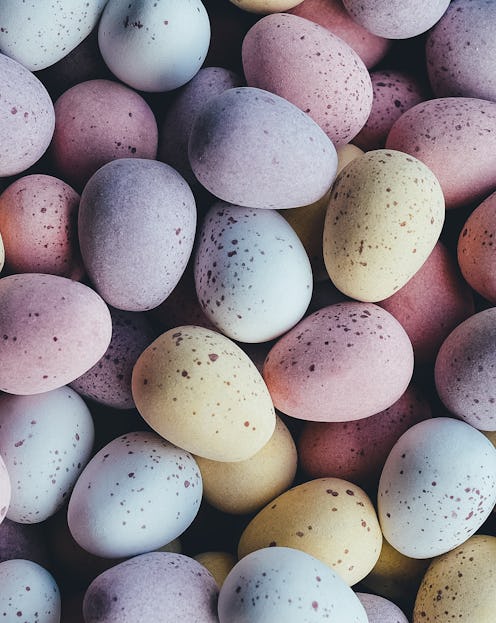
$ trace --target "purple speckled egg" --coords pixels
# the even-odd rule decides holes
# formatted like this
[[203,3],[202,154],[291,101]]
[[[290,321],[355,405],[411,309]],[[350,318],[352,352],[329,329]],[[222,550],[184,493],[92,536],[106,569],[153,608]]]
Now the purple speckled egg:
[[348,143],[361,129],[369,116],[372,104],[372,87],[369,74],[362,60],[350,46],[326,28],[300,16],[285,14],[273,14],[262,18],[249,30],[244,39],[242,49],[243,69],[249,86],[266,90],[285,98],[310,116],[325,132],[336,147]]
[[374,594],[359,592],[355,593],[364,607],[367,614],[369,623],[408,623],[408,619],[400,608],[393,602],[383,597]]
[[0,308],[0,358],[2,362],[0,373],[0,390],[14,394],[35,394],[58,388],[69,383],[92,367],[105,352],[110,342],[112,327],[109,309],[100,296],[91,288],[81,283],[60,276],[37,273],[23,273],[0,278],[0,297],[2,301]]
[[167,164],[153,160],[125,158],[112,161],[100,168],[87,183],[81,196],[78,226],[81,253],[89,276],[96,289],[110,306],[127,311],[144,311],[157,306],[166,299],[177,283],[185,269],[192,250],[196,224],[196,205],[191,189],[179,173]]

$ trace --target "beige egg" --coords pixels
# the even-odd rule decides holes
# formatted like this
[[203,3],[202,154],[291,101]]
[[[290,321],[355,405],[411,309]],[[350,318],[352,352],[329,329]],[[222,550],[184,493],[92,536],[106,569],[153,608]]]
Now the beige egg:
[[337,148],[338,164],[337,170],[337,174],[339,174],[343,168],[353,160],[359,156],[363,155],[364,151],[352,143],[348,143]]
[[261,14],[269,13],[284,12],[294,7],[302,2],[302,0],[230,0],[234,5],[246,11]]
[[496,586],[496,537],[479,534],[471,537],[460,546],[443,555],[433,559],[423,579],[417,594],[413,615],[413,623],[443,623],[449,621],[470,621],[476,623],[493,623],[495,619],[494,598]]
[[252,457],[244,461],[230,462],[214,461],[200,457],[195,457],[202,475],[204,497],[212,506],[223,512],[234,514],[248,514],[258,511],[269,502],[289,488],[293,482],[297,466],[297,453],[294,441],[286,425],[277,417],[275,430],[268,443]]
[[273,500],[253,518],[242,533],[238,546],[238,556],[241,558],[256,550],[266,547],[281,546],[302,550],[327,564],[351,586],[363,579],[373,568],[379,556],[382,543],[382,536],[375,510],[367,494],[355,484],[339,478],[323,478],[310,481],[294,487]]
[[325,265],[331,279],[338,289],[347,295],[361,301],[376,302],[390,296],[408,282],[424,263],[438,240],[445,218],[444,196],[437,178],[427,166],[412,156],[395,150],[380,149],[368,152],[349,163],[337,177],[332,189],[324,226],[323,249]]
[[218,551],[209,551],[207,552],[203,552],[194,556],[194,559],[201,564],[211,573],[220,589],[225,579],[237,561],[236,557],[232,554],[228,552]]
[[262,377],[247,355],[230,339],[216,332],[197,326],[191,325],[174,328],[164,333],[148,346],[139,357],[134,367],[132,377],[132,393],[137,408],[143,418],[157,433],[174,444],[196,455],[218,461],[235,461],[246,460],[258,452],[269,440],[275,429],[275,413],[271,398]]

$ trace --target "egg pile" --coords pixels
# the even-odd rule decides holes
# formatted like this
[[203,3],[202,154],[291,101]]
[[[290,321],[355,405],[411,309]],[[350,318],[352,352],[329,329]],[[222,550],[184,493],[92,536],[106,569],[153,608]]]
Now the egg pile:
[[494,623],[496,578],[496,217],[496,12],[492,0],[63,0],[24,2],[1,0],[0,23],[0,619],[6,623],[141,623],[145,621],[216,623],[308,623],[333,620],[342,623]]

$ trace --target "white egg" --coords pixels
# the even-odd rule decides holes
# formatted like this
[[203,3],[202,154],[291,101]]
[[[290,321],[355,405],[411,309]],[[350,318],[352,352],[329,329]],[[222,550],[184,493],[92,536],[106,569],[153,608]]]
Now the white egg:
[[5,463],[0,455],[0,524],[4,519],[10,504],[11,492],[11,487],[9,475],[6,468]]
[[194,271],[196,290],[201,307],[208,318],[226,336],[242,342],[264,342],[278,337],[294,326],[303,316],[311,299],[313,284],[311,265],[303,245],[289,223],[275,210],[245,208],[218,201],[210,209],[203,222],[196,251]]
[[194,519],[198,511],[202,496],[202,483],[200,471],[192,455],[168,442],[155,433],[146,431],[138,431],[123,435],[111,441],[92,458],[77,481],[70,499],[68,509],[68,525],[74,539],[85,550],[100,557],[117,558],[136,555],[160,548],[181,535]]
[[466,423],[447,417],[438,417],[418,423],[405,432],[394,445],[385,463],[381,476],[378,491],[378,514],[384,536],[393,547],[406,556],[419,559],[437,556],[447,552],[463,543],[478,530],[490,514],[496,502],[496,449],[482,433]]
[[200,0],[109,0],[101,17],[98,33],[99,47],[104,61],[116,77],[135,89],[150,92],[160,92],[172,90],[181,86],[190,80],[199,70],[206,56],[210,42],[210,22],[206,9]]
[[4,394],[0,396],[0,452],[9,473],[12,490],[10,505],[6,516],[13,521],[30,524],[43,521],[59,510],[68,499],[73,486],[90,456],[94,439],[94,424],[87,406],[80,396],[68,386],[43,393],[26,396]]
[[339,623],[368,623],[367,615],[358,598],[349,586],[327,565],[301,550],[277,546],[258,550],[241,559],[232,569],[225,580],[219,593],[218,610],[220,623],[255,623],[279,621],[286,623],[309,623],[326,620],[339,621]]

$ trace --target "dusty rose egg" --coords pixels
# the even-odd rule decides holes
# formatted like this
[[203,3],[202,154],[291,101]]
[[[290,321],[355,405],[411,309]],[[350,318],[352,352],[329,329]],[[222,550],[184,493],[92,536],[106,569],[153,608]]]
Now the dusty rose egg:
[[9,475],[7,469],[3,460],[0,455],[0,524],[4,521],[8,510],[11,498],[11,485]]
[[360,592],[356,593],[367,614],[369,623],[408,623],[408,620],[400,608],[395,604],[389,600],[377,595]]
[[249,30],[244,39],[242,49],[243,68],[248,85],[269,91],[286,99],[308,114],[327,134],[335,146],[348,143],[364,125],[370,112],[372,103],[372,86],[366,67],[356,52],[346,43],[326,28],[299,16],[286,14],[273,14],[262,18]]

